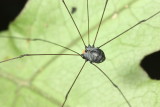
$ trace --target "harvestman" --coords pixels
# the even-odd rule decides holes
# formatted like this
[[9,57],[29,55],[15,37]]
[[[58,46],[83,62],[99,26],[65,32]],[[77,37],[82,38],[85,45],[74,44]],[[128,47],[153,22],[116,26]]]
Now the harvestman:
[[102,14],[97,31],[95,37],[94,41],[92,45],[90,45],[89,22],[89,13],[88,0],[87,1],[87,10],[88,28],[88,46],[86,46],[86,45],[79,30],[78,26],[77,26],[75,21],[72,16],[71,13],[68,8],[64,0],[62,0],[62,1],[74,24],[82,41],[85,48],[85,51],[81,54],[73,50],[61,45],[47,40],[36,38],[25,38],[9,36],[0,36],[3,38],[10,38],[24,40],[38,41],[45,42],[58,46],[62,48],[64,48],[71,51],[76,54],[24,54],[17,57],[12,58],[10,59],[4,60],[0,62],[1,63],[16,59],[21,58],[26,56],[30,56],[47,55],[67,55],[78,56],[82,57],[85,61],[80,70],[78,74],[74,80],[72,84],[65,97],[64,102],[63,102],[61,107],[64,107],[70,93],[73,87],[81,72],[85,65],[88,61],[100,71],[111,83],[119,92],[124,99],[128,105],[130,107],[131,107],[131,105],[130,103],[118,86],[113,82],[103,70],[98,67],[95,63],[100,63],[104,61],[105,60],[105,56],[104,52],[100,49],[103,45],[104,46],[115,39],[119,37],[133,28],[142,23],[147,21],[148,20],[152,18],[160,13],[160,11],[159,11],[148,18],[140,21],[134,25],[124,31],[118,35],[108,41],[97,47],[95,47],[95,43],[100,29],[103,18],[106,9],[107,3],[108,5],[108,0],[105,1],[105,5]]

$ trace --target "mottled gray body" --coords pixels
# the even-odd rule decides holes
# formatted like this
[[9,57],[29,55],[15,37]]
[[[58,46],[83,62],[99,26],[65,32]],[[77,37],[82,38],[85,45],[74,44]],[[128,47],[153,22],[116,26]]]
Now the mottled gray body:
[[104,53],[101,49],[97,48],[96,48],[93,46],[88,45],[90,46],[86,47],[85,51],[82,55],[82,57],[88,61],[90,61],[92,63],[100,63],[104,61],[105,59],[105,55]]

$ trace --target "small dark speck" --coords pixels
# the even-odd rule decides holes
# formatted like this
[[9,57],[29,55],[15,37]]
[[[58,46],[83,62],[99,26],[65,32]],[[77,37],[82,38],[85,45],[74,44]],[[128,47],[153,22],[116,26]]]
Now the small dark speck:
[[72,7],[71,12],[73,15],[77,10],[77,8],[76,7]]

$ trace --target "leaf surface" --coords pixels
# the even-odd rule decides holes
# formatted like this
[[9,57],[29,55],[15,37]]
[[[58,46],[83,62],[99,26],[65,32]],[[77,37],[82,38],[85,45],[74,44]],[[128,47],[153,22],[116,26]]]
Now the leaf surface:
[[[0,64],[0,107],[60,107],[69,88],[84,62],[83,58],[76,56],[30,56],[15,60],[14,60]],[[133,107],[160,107],[160,99],[159,95],[160,91],[160,85],[159,81],[151,80],[139,65],[143,57],[160,49],[160,15],[157,16],[131,30],[115,40],[104,46],[102,48],[106,55],[106,61],[98,65],[120,88],[123,92]],[[64,6],[61,0],[29,0],[25,7],[16,19],[10,24],[9,29],[0,33],[0,36],[12,36],[30,38],[39,38],[51,41],[62,45],[72,49],[80,53],[84,50],[84,46],[73,23]],[[89,63],[87,63],[71,92],[67,101],[66,106],[71,107],[128,107],[125,101],[119,93],[105,77],[101,73],[101,72]],[[159,6],[160,4],[159,0],[110,0],[108,3],[104,18],[95,46],[99,46],[114,37],[143,19],[146,19],[160,10]],[[3,60],[24,54],[71,53],[72,55],[72,52],[57,46],[51,44],[38,41],[20,40],[5,38],[0,38],[0,46],[1,50],[0,55],[0,60]],[[73,15],[74,18],[87,45],[87,19],[86,0],[73,1],[65,0],[70,11],[74,6],[78,9]],[[105,1],[106,0],[95,1],[97,0],[89,1],[90,21],[90,41],[93,42],[101,16]]]

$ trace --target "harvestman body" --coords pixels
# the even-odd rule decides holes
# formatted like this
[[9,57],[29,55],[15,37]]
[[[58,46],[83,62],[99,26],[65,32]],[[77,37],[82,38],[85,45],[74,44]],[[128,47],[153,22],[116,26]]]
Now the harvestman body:
[[86,48],[83,54],[82,53],[82,58],[86,59],[86,61],[90,61],[90,63],[100,63],[104,61],[105,59],[105,55],[104,53],[101,49],[97,48],[93,47],[95,46],[90,46],[90,45],[87,47]]
[[107,74],[96,65],[93,63],[100,63],[104,61],[105,61],[105,55],[103,51],[100,48],[105,45],[117,38],[119,37],[133,28],[142,23],[145,22],[160,13],[160,11],[159,11],[148,18],[140,21],[134,25],[124,31],[118,35],[108,41],[104,43],[98,47],[94,47],[95,43],[103,18],[106,9],[107,3],[108,5],[108,0],[105,1],[105,4],[101,19],[99,24],[97,32],[94,40],[93,45],[90,45],[89,30],[89,15],[88,0],[87,1],[87,7],[88,25],[88,48],[86,45],[78,28],[64,0],[62,0],[62,1],[72,20],[80,36],[85,48],[85,51],[81,54],[69,48],[53,42],[47,40],[36,38],[26,38],[16,37],[10,36],[12,37],[4,36],[0,36],[2,38],[9,38],[23,40],[39,41],[49,43],[58,46],[62,48],[64,48],[75,53],[76,54],[24,54],[17,57],[12,58],[10,59],[4,60],[0,62],[1,63],[16,59],[21,58],[25,56],[32,56],[49,55],[66,55],[79,56],[86,60],[85,61],[76,77],[73,82],[69,90],[68,90],[63,103],[61,107],[64,107],[70,93],[75,83],[79,76],[87,61],[88,61],[100,71],[111,83],[119,92],[124,99],[128,105],[130,107],[131,107],[131,105],[127,98],[125,96],[117,85],[109,78]]

